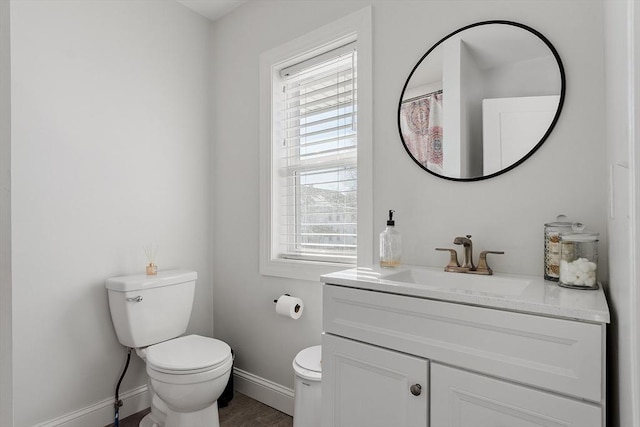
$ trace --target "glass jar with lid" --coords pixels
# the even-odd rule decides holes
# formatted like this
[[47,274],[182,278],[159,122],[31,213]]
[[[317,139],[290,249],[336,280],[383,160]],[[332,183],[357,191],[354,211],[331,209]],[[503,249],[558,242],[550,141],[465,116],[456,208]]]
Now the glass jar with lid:
[[559,285],[565,287],[581,289],[598,289],[597,277],[598,249],[599,234],[594,232],[584,231],[582,224],[577,223],[573,225],[571,232],[561,233],[560,238],[561,253],[560,256],[560,266]]
[[546,280],[559,281],[560,257],[560,234],[571,231],[572,224],[565,215],[558,215],[555,222],[546,223],[544,226],[544,279]]

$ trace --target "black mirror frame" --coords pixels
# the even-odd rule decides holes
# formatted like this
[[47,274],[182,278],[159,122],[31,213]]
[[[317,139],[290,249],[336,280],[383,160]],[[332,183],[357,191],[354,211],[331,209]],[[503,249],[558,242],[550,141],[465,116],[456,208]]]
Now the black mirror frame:
[[[447,35],[431,47],[420,59],[413,68],[406,81],[401,92],[398,107],[397,122],[399,134],[404,148],[413,161],[424,170],[437,177],[452,181],[468,182],[471,181],[479,181],[495,177],[505,173],[515,168],[534,154],[546,140],[551,133],[557,122],[563,107],[566,89],[566,80],[564,67],[560,57],[556,49],[546,37],[536,30],[524,24],[512,21],[502,20],[491,20],[479,22],[462,27]],[[539,38],[552,52],[556,60],[559,69],[561,80],[561,89],[558,107],[553,119],[547,130],[540,140],[529,152],[516,162],[511,165],[492,174],[468,178],[458,178],[442,175],[434,172],[428,169],[413,156],[406,144],[402,133],[401,124],[401,113],[402,101],[407,87],[411,78],[417,69],[431,52],[447,39],[465,30],[476,27],[491,24],[500,24],[509,25],[521,28],[530,32]]]

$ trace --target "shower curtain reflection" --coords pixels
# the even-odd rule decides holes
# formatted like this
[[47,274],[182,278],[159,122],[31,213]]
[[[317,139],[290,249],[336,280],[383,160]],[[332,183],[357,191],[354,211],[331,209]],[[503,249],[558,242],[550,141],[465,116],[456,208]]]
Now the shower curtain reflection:
[[416,160],[426,168],[441,174],[443,162],[442,144],[443,140],[442,117],[442,108],[443,96],[442,91],[437,91],[403,101],[400,116],[402,133],[407,149]]

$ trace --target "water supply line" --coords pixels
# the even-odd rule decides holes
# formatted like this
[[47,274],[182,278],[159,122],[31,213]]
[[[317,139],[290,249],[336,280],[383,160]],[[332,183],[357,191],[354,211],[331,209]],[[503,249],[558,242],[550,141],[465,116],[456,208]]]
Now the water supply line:
[[127,357],[125,365],[122,373],[117,383],[115,391],[114,412],[115,410],[114,417],[114,426],[119,427],[119,409],[123,404],[122,400],[119,399],[119,388],[128,368],[131,356],[132,348],[127,347]]

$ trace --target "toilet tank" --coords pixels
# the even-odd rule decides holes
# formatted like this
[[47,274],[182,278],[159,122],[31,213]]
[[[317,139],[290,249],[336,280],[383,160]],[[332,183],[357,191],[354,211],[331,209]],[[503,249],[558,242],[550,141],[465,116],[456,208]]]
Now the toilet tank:
[[108,291],[109,306],[112,320],[119,342],[125,346],[135,348],[143,347],[171,339],[181,335],[186,331],[192,310],[197,272],[188,270],[170,270],[158,272],[156,276],[151,276],[143,274],[110,278],[106,280],[105,285]]

